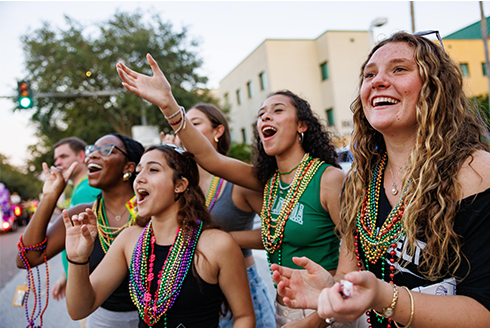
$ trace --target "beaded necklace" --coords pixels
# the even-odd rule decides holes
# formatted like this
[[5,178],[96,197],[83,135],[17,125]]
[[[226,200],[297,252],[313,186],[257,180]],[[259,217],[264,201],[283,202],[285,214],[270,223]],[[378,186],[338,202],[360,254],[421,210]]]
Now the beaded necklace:
[[[387,155],[386,152],[379,164],[375,167],[372,180],[368,188],[364,199],[358,211],[356,218],[355,251],[359,272],[362,267],[358,246],[360,245],[365,258],[364,263],[366,270],[369,271],[369,264],[376,264],[380,259],[381,267],[381,280],[386,281],[393,284],[395,268],[394,264],[395,262],[396,249],[398,240],[403,236],[405,232],[403,227],[402,218],[405,208],[405,197],[410,181],[407,184],[398,202],[392,210],[379,230],[376,227],[379,199],[383,181],[383,176],[387,161]],[[391,328],[393,321],[391,318],[385,318],[376,314],[377,321],[382,324],[386,319],[386,327]],[[370,314],[370,310],[365,313],[368,317],[367,322],[371,324]],[[389,280],[385,275],[389,268]],[[387,263],[388,258],[389,266]]]
[[126,205],[126,206],[130,214],[128,221],[122,226],[118,228],[110,227],[108,223],[107,217],[105,211],[104,200],[102,194],[100,194],[97,200],[94,204],[92,210],[96,213],[97,219],[97,226],[98,234],[101,246],[105,254],[113,242],[118,235],[126,228],[135,224],[134,213],[135,213],[132,200],[135,198],[133,197]]
[[180,292],[184,280],[192,263],[198,239],[202,230],[203,223],[197,219],[198,226],[194,228],[189,228],[184,222],[184,228],[178,228],[175,238],[163,266],[158,274],[157,286],[154,297],[151,295],[150,290],[151,284],[155,276],[153,271],[155,258],[154,250],[155,238],[150,220],[140,236],[133,251],[130,267],[129,289],[132,301],[136,306],[141,317],[149,327],[153,326],[164,315],[164,327],[167,327],[166,313],[173,305]]
[[[23,233],[17,245],[19,251],[19,255],[27,271],[27,290],[24,302],[25,313],[28,324],[27,328],[41,328],[43,324],[43,315],[48,305],[49,295],[49,270],[47,262],[46,248],[47,242],[47,237],[42,242],[32,246],[24,246],[22,241]],[[41,296],[41,282],[39,268],[36,266],[38,286],[36,290],[34,278],[30,264],[25,253],[30,250],[35,251],[43,251],[44,261],[46,268],[46,303],[41,312],[42,303]],[[31,289],[32,289],[34,297],[34,306],[31,314],[29,317],[28,300]],[[35,322],[39,317],[40,321],[40,325],[36,327]],[[36,313],[36,307],[39,306],[37,314]]]
[[316,172],[323,162],[318,159],[311,157],[308,152],[303,158],[297,170],[294,178],[290,186],[281,208],[279,215],[277,219],[273,219],[271,214],[273,205],[280,185],[280,175],[277,169],[275,173],[269,180],[264,189],[264,195],[263,208],[261,212],[261,231],[262,241],[267,253],[267,257],[270,269],[271,262],[270,255],[278,250],[278,264],[281,265],[281,247],[284,234],[284,229],[289,216],[297,204],[303,193]]
[[223,179],[219,177],[213,175],[211,183],[207,194],[205,203],[208,210],[210,213],[215,203],[218,198],[219,195],[223,184]]

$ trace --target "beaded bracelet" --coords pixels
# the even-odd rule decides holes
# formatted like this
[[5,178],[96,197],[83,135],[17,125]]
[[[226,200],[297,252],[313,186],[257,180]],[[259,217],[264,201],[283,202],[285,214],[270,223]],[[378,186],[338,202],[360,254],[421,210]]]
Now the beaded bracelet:
[[82,262],[77,262],[72,260],[67,257],[69,256],[66,256],[67,261],[72,264],[77,265],[85,265],[89,263],[90,261],[90,255],[87,260],[88,261]]
[[[28,327],[33,327],[40,328],[43,324],[43,315],[48,305],[49,297],[49,271],[46,252],[47,238],[46,238],[40,243],[30,246],[24,246],[22,239],[24,234],[22,234],[18,243],[17,246],[19,250],[19,255],[27,271],[27,290],[24,302],[25,313],[28,323]],[[41,282],[39,272],[39,268],[36,266],[38,282],[38,287],[36,292],[36,285],[34,281],[34,277],[31,266],[27,258],[26,254],[28,250],[35,251],[42,251],[43,253],[46,270],[46,303],[41,312],[42,301],[41,298]],[[32,288],[34,299],[34,307],[30,316],[29,317],[28,300]],[[40,325],[35,327],[35,320],[40,319]],[[36,315],[35,316],[37,304],[39,307]]]
[[404,326],[400,326],[395,320],[394,322],[397,328],[408,328],[411,324],[413,320],[414,312],[414,305],[413,296],[410,290],[405,286],[401,287],[404,288],[407,292],[410,298],[411,308],[410,318],[408,323]]
[[185,115],[185,112],[182,112],[182,114],[180,118],[180,119],[175,122],[171,123],[172,122],[168,122],[169,124],[169,125],[173,126],[179,124],[182,120]]
[[182,116],[180,125],[178,129],[174,131],[176,135],[182,128],[182,130],[185,129],[186,125],[186,119],[184,109],[185,108],[181,107],[182,112]]
[[168,120],[172,119],[173,118],[179,114],[180,112],[184,110],[185,109],[181,106],[179,106],[179,110],[172,114],[168,117],[164,115],[164,117]]

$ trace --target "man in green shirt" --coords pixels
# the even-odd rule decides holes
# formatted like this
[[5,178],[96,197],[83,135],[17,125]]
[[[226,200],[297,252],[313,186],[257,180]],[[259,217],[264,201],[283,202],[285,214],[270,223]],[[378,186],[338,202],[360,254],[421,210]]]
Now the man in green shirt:
[[[55,166],[61,170],[65,170],[69,168],[73,162],[77,162],[78,164],[70,177],[73,184],[73,188],[71,193],[69,207],[84,203],[91,203],[95,201],[101,190],[91,187],[88,183],[87,168],[85,162],[85,151],[86,143],[81,139],[74,137],[59,140],[54,146],[54,154]],[[64,298],[66,286],[66,275],[68,268],[68,263],[66,260],[66,252],[62,251],[62,260],[65,271],[62,276],[58,279],[53,287],[53,298],[57,300]]]

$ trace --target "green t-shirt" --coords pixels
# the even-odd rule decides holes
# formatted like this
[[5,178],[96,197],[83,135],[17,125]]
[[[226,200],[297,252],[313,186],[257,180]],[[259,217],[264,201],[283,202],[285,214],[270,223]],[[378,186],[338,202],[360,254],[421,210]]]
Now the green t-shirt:
[[[90,186],[88,182],[88,176],[84,175],[78,185],[74,186],[71,194],[71,198],[69,208],[79,204],[88,203],[94,202],[99,194],[100,194],[100,190]],[[63,249],[61,257],[66,276],[68,273],[68,263],[66,259],[66,251]]]
[[[314,175],[286,222],[284,230],[284,235],[281,247],[281,265],[294,269],[301,268],[292,262],[292,257],[300,257],[305,256],[317,263],[327,270],[336,269],[338,264],[340,240],[335,233],[335,224],[331,219],[329,214],[323,207],[320,200],[320,194],[321,178],[324,171],[330,164],[323,163]],[[280,180],[280,187],[273,205],[271,215],[273,219],[277,218],[289,188],[289,186]],[[276,250],[270,257],[272,263],[278,263],[278,251]]]

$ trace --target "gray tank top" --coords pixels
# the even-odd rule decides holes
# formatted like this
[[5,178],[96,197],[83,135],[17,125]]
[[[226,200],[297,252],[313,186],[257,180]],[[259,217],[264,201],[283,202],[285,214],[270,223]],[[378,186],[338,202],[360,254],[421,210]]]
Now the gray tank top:
[[[233,184],[229,182],[226,182],[222,195],[216,200],[215,204],[210,213],[212,217],[212,219],[226,231],[238,231],[253,230],[253,221],[255,216],[255,212],[249,212],[241,210],[233,203],[232,196],[232,192]],[[246,257],[252,255],[251,250],[246,249],[242,249],[243,256]]]

